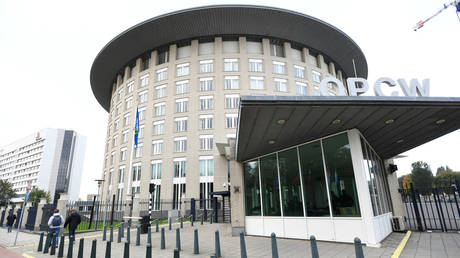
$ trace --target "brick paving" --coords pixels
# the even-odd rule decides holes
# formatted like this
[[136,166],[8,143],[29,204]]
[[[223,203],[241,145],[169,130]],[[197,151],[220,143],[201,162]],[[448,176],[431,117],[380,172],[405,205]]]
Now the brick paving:
[[435,258],[440,257],[460,257],[460,233],[445,233],[435,232],[431,233],[423,232],[413,232],[405,247],[400,257],[403,258],[424,258],[431,257]]
[[[220,234],[222,257],[240,257],[240,246],[239,237],[231,237],[231,226],[227,224],[211,224],[200,225],[197,222],[193,228],[187,223],[181,231],[181,244],[182,250],[180,254],[181,257],[210,257],[214,252],[214,234],[215,230],[219,230]],[[0,228],[0,245],[7,246],[13,251],[19,254],[25,254],[26,257],[50,257],[50,255],[36,252],[39,237],[40,235],[20,232],[19,241],[20,246],[13,247],[10,237],[11,234],[6,233],[6,229]],[[277,239],[279,257],[293,258],[296,257],[311,257],[310,242],[305,240],[281,239]],[[355,257],[354,244],[348,244],[317,241],[320,257]],[[173,225],[173,229],[170,231],[165,227],[166,249],[160,250],[160,233],[152,232],[152,241],[153,245],[152,250],[153,257],[172,257],[175,246],[175,229],[180,225]],[[271,257],[271,242],[269,237],[261,237],[245,236],[248,257]],[[396,247],[404,236],[402,233],[393,233],[384,241],[381,248],[363,247],[365,257],[390,257]],[[79,238],[83,237],[85,242],[84,249],[84,257],[89,257],[91,249],[91,241],[97,238],[97,257],[105,257],[105,252],[106,242],[102,242],[102,236],[101,232],[93,232],[78,235],[73,250],[73,257],[77,256],[79,242]],[[131,232],[130,257],[145,257],[145,253],[147,238],[146,234],[141,234],[141,245],[135,247],[136,231],[134,228]],[[112,244],[112,257],[123,257],[124,242],[126,241],[126,233],[124,238],[122,239],[122,243],[117,243],[117,235],[114,235],[114,241]],[[198,228],[199,232],[199,239],[200,255],[193,255],[193,229]],[[66,238],[64,257],[66,256],[68,245],[68,238]]]

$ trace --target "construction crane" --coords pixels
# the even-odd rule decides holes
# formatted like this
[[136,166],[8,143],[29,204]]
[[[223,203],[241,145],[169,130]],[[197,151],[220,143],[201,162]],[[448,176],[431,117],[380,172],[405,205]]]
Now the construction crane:
[[[435,13],[435,14],[424,20],[419,21],[414,27],[414,31],[416,31],[424,26],[424,24],[430,20],[438,15],[449,7],[453,5],[456,9],[457,17],[460,12],[460,2],[459,0],[455,0],[447,4],[444,4],[443,8],[442,8]],[[459,19],[460,21],[460,18]]]

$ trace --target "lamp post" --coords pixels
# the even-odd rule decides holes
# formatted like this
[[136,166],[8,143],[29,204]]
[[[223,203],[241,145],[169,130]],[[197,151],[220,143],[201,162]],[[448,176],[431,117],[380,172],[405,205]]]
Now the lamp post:
[[[102,183],[106,180],[102,179],[98,179],[94,180],[96,181],[98,185],[97,202],[98,203],[97,206],[98,207],[96,211],[96,218],[94,228],[95,231],[97,228],[97,224],[99,212],[100,195],[100,190]],[[105,224],[105,216],[104,217],[104,226]],[[104,210],[104,215],[105,215],[105,211]]]

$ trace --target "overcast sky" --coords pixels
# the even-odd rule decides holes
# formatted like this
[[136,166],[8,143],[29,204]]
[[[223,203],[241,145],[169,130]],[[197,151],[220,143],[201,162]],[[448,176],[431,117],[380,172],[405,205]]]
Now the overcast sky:
[[[72,129],[88,137],[80,196],[86,199],[86,194],[98,192],[94,179],[101,177],[108,115],[95,99],[90,87],[89,74],[93,60],[102,47],[121,32],[142,21],[169,12],[192,7],[215,4],[249,4],[279,7],[307,14],[326,21],[349,35],[362,49],[368,62],[369,80],[372,85],[378,77],[431,79],[431,96],[443,96],[460,97],[459,69],[460,23],[452,7],[428,23],[420,31],[414,32],[412,28],[416,22],[435,13],[445,2],[436,0],[338,1],[277,0],[235,1],[100,1],[31,1],[5,0],[0,2],[0,73],[1,77],[0,106],[0,147],[43,128],[59,128]],[[460,172],[460,130],[404,153],[407,157],[396,161],[399,168],[398,175],[409,173],[411,162],[423,160],[429,163],[434,172],[440,165],[447,165]]]

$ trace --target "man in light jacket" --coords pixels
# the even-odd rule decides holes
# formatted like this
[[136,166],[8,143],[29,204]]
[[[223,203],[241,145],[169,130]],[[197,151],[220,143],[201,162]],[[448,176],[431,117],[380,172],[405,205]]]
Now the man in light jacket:
[[57,209],[55,209],[53,214],[50,218],[48,222],[48,225],[50,229],[50,233],[56,238],[55,242],[56,248],[58,245],[60,228],[64,223],[64,218],[59,214],[59,210]]

